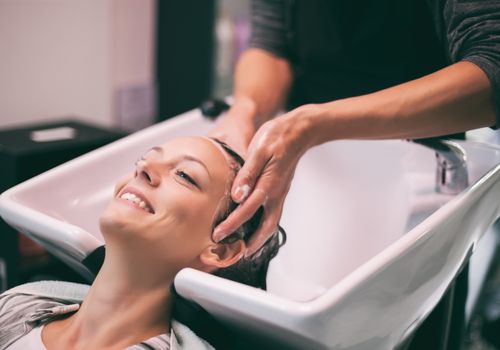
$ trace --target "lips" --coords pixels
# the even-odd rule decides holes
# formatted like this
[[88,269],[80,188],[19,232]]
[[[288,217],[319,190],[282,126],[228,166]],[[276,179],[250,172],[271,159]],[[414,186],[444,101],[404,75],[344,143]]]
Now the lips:
[[141,209],[149,213],[154,214],[155,212],[153,207],[147,199],[141,192],[136,189],[131,187],[127,187],[121,191],[118,197],[123,200],[125,200],[131,203]]

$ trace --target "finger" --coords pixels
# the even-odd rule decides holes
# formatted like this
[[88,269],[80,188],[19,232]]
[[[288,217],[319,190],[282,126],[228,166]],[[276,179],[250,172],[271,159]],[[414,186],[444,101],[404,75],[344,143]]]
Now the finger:
[[264,213],[265,217],[260,228],[256,231],[249,241],[247,247],[245,254],[245,257],[248,257],[254,254],[262,248],[262,247],[273,234],[277,231],[278,227],[279,220],[281,216],[281,208],[275,207],[274,209],[270,208],[269,214]]
[[260,148],[254,149],[249,149],[248,158],[234,180],[231,193],[233,200],[238,203],[244,202],[251,192],[267,163],[268,159]]
[[257,188],[250,196],[246,201],[237,208],[221,223],[216,227],[213,234],[213,238],[216,243],[222,240],[232,233],[252,217],[260,206],[264,204],[267,200],[267,196],[265,192],[261,189]]

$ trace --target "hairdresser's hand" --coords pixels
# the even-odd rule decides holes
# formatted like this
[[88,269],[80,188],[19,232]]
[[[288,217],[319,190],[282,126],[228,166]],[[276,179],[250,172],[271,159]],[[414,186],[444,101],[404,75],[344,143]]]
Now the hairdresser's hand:
[[231,195],[235,201],[241,204],[225,221],[218,225],[214,232],[214,240],[219,241],[239,227],[253,215],[260,206],[264,205],[264,214],[261,225],[250,241],[245,256],[251,255],[259,249],[276,230],[281,216],[285,197],[289,190],[298,161],[311,145],[308,133],[310,123],[302,108],[299,108],[267,122],[257,131],[249,146],[245,164],[239,172],[233,184]]
[[218,121],[214,129],[210,131],[209,136],[216,138],[226,143],[240,155],[245,157],[247,150],[249,144],[256,131],[255,120],[255,110],[254,103],[248,99],[239,98],[227,112],[225,116]]

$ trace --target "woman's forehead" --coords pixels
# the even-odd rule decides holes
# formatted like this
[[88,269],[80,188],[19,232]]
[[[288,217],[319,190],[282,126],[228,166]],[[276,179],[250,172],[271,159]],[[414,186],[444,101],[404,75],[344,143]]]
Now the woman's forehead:
[[161,149],[168,154],[187,155],[198,159],[206,165],[209,169],[214,168],[219,168],[223,164],[226,169],[231,167],[232,162],[230,157],[217,142],[207,137],[201,136],[187,136],[183,137],[179,137],[171,140],[160,146]]

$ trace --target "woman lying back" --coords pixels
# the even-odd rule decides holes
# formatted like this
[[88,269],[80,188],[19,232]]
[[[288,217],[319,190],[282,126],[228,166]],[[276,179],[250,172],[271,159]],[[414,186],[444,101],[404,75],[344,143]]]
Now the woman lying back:
[[248,258],[244,257],[246,243],[259,224],[262,210],[222,242],[216,244],[211,238],[214,227],[225,218],[236,206],[229,196],[233,179],[242,164],[242,159],[226,145],[206,137],[182,137],[151,149],[136,163],[135,171],[118,182],[112,199],[100,218],[101,231],[106,242],[106,252],[104,263],[91,287],[72,283],[58,282],[39,282],[17,287],[0,295],[0,349],[46,349],[50,350],[69,349],[212,349],[211,345],[182,324],[173,319],[175,293],[172,288],[175,275],[183,268],[188,267],[215,274],[265,289],[265,279],[269,262],[276,254],[280,245],[279,234],[274,235],[260,251]]

